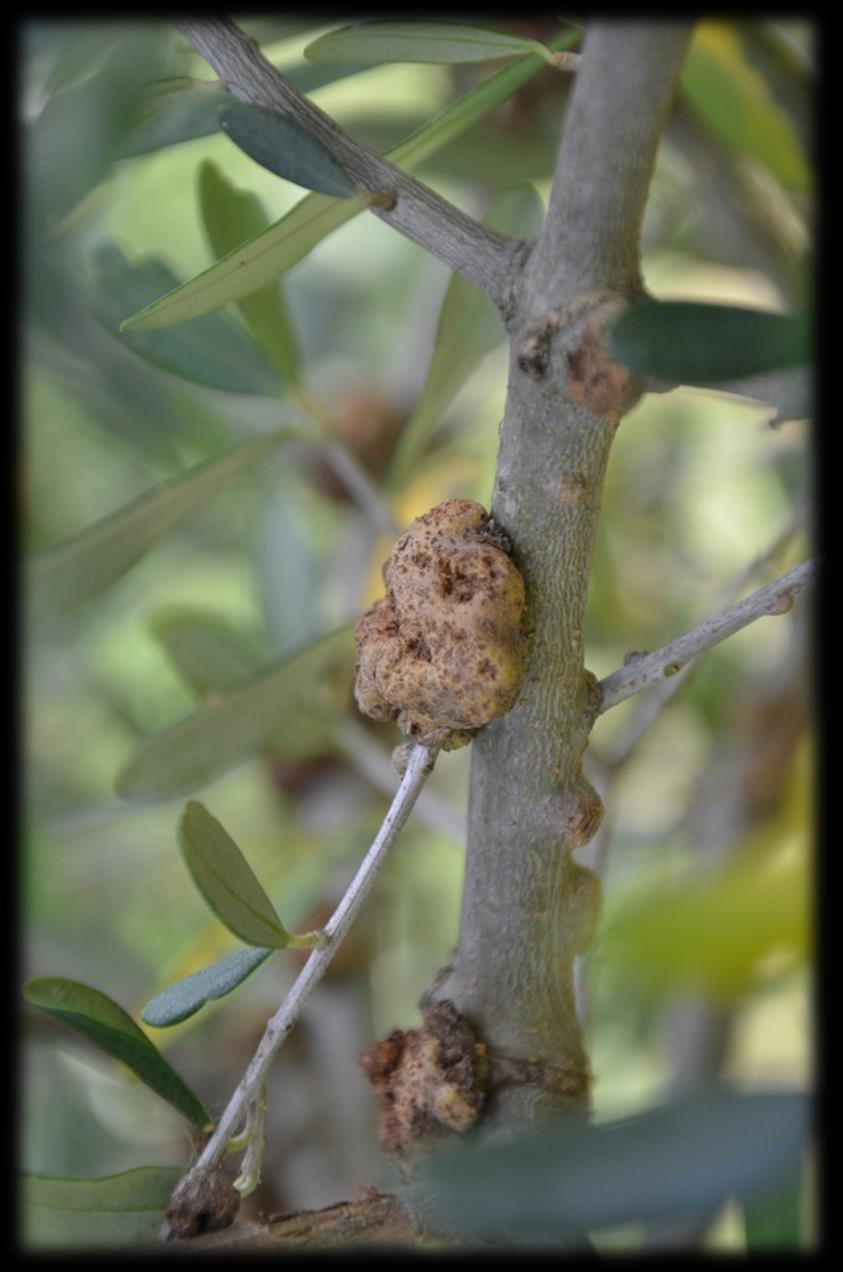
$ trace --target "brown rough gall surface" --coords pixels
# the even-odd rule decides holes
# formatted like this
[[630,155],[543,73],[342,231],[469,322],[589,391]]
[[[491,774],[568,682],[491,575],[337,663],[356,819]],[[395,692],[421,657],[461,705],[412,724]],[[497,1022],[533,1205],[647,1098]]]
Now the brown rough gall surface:
[[208,1173],[204,1172],[193,1178],[185,1177],[177,1187],[166,1211],[166,1218],[174,1238],[192,1238],[229,1227],[234,1221],[240,1207],[240,1198],[229,1179],[219,1169]]
[[382,571],[387,592],[357,622],[358,662],[354,695],[361,711],[379,721],[396,720],[401,731],[414,742],[450,750],[467,744],[478,729],[512,709],[523,678],[526,601],[523,579],[504,548],[505,540],[479,503],[458,498],[443,503],[415,521],[396,544]]
[[587,321],[577,346],[567,354],[568,376],[568,391],[573,400],[584,404],[603,418],[616,422],[636,404],[643,391],[643,383],[626,368],[610,360],[604,343],[605,327],[623,311],[624,303],[615,301],[599,307]]
[[488,1051],[450,1001],[444,999],[427,1010],[419,1030],[395,1030],[361,1054],[361,1067],[373,1086],[381,1112],[380,1136],[382,1148],[400,1166],[452,1133],[463,1133],[472,1126],[485,1101],[488,1084]]

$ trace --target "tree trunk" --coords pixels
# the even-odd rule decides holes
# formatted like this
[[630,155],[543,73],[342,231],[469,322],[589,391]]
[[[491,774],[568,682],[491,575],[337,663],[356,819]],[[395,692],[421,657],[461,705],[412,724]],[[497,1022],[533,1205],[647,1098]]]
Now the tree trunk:
[[511,342],[510,375],[491,512],[513,544],[513,555],[526,580],[531,632],[523,691],[511,714],[487,726],[473,742],[466,872],[458,948],[422,1001],[450,1000],[490,1048],[492,1091],[484,1112],[487,1126],[520,1126],[566,1108],[588,1109],[590,1086],[588,1065],[574,1003],[573,959],[590,941],[599,908],[599,880],[572,857],[596,832],[603,811],[599,798],[582,774],[582,758],[599,704],[599,689],[583,664],[583,636],[592,553],[606,464],[616,427],[642,391],[605,358],[600,328],[626,301],[642,293],[639,265],[640,226],[657,148],[691,29],[686,24],[596,23],[589,28],[565,127],[545,229],[513,287],[505,313]]

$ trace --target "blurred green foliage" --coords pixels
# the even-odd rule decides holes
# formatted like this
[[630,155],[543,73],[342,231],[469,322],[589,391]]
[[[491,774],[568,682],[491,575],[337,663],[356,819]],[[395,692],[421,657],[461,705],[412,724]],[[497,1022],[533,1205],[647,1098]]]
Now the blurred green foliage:
[[[397,486],[386,481],[404,426],[421,411],[449,274],[373,216],[359,215],[322,240],[264,295],[155,335],[169,363],[116,328],[150,298],[136,288],[192,278],[226,251],[238,198],[248,238],[298,204],[301,191],[256,165],[224,136],[176,122],[144,148],[131,140],[145,119],[164,121],[207,67],[168,24],[32,21],[22,28],[24,295],[23,464],[18,476],[21,541],[29,554],[47,553],[166,481],[285,425],[308,431],[227,480],[95,599],[25,629],[25,809],[22,884],[28,974],[61,974],[97,986],[137,1015],[144,1001],[237,948],[192,886],[177,849],[178,782],[147,804],[116,796],[115,780],[149,754],[150,738],[201,736],[232,687],[265,708],[217,767],[198,765],[195,791],[236,838],[286,924],[296,931],[323,924],[380,822],[395,780],[387,760],[398,734],[357,717],[347,670],[302,669],[294,698],[261,693],[263,669],[283,667],[305,641],[349,623],[377,594],[390,540],[322,443],[339,442],[400,527],[448,496],[489,500],[506,379],[506,347],[485,338],[436,401],[436,419]],[[811,746],[806,598],[787,619],[763,619],[709,654],[620,765],[612,762],[643,706],[632,699],[598,720],[589,760],[608,812],[597,846],[607,896],[601,932],[580,973],[599,1121],[644,1110],[664,1094],[720,1077],[803,1088],[811,1084],[810,935]],[[600,677],[617,668],[630,650],[656,648],[706,616],[756,557],[764,558],[744,590],[775,577],[808,553],[804,516],[811,483],[805,419],[770,428],[767,404],[685,388],[645,399],[621,427],[607,472],[589,599],[586,664]],[[644,233],[644,277],[654,296],[794,312],[810,293],[812,31],[806,23],[750,19],[701,24],[657,165]],[[469,760],[465,751],[444,757],[344,951],[277,1065],[270,1088],[269,1159],[255,1206],[267,1211],[326,1205],[382,1178],[371,1097],[354,1058],[379,1032],[416,1023],[416,1000],[456,941]],[[21,1155],[26,1171],[106,1176],[150,1162],[184,1162],[183,1132],[128,1075],[105,1070],[41,1019],[27,1016]],[[571,79],[548,67],[418,166],[419,176],[476,217],[525,180],[545,203]],[[302,956],[283,951],[228,997],[155,1038],[211,1109],[223,1107]],[[352,69],[311,83],[314,99],[351,131],[378,146],[391,147],[498,69],[411,64]],[[263,48],[279,66],[299,65],[319,26],[274,19]],[[743,1226],[714,1222],[708,1246],[744,1249]],[[551,21],[495,24],[544,43],[559,33]],[[270,315],[285,315],[285,339],[273,348],[265,329]],[[249,350],[232,381],[218,351]],[[191,769],[191,751],[172,749],[165,763]],[[640,1249],[641,1229],[620,1233],[620,1248]],[[199,323],[216,324],[215,345],[198,339]]]

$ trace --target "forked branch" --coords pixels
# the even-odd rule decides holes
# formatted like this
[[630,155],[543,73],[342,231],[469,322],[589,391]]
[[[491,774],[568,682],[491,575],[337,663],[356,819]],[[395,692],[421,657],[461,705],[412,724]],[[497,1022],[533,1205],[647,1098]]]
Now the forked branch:
[[214,17],[180,19],[177,24],[219,76],[225,88],[242,101],[269,107],[295,119],[339,161],[361,190],[376,195],[394,191],[394,205],[370,208],[375,214],[486,291],[499,306],[503,302],[511,269],[524,248],[522,241],[488,229],[417,180],[407,174],[346,133],[333,119],[298,92],[261,52],[255,41],[228,20]]

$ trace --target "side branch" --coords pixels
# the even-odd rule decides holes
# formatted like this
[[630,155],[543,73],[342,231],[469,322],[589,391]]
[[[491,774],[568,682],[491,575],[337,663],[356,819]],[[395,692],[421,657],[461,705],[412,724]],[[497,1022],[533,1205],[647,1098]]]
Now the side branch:
[[809,560],[794,568],[780,579],[758,590],[745,599],[699,625],[681,637],[654,652],[634,657],[625,665],[601,681],[602,697],[600,713],[604,712],[639,691],[676,673],[692,659],[762,616],[782,614],[792,608],[793,597],[812,581],[816,574],[816,561]]
[[393,206],[371,206],[372,212],[487,292],[499,307],[503,303],[510,272],[524,248],[523,241],[490,230],[349,135],[338,124],[295,89],[262,54],[255,41],[226,19],[208,17],[179,19],[177,23],[233,95],[245,102],[270,107],[295,119],[335,157],[362,190],[373,195],[395,193]]
[[[404,825],[435,762],[436,751],[417,745],[412,748],[403,778],[379,832],[340,903],[325,928],[326,944],[312,952],[286,998],[268,1024],[251,1062],[201,1155],[176,1187],[168,1212],[180,1206],[195,1191],[196,1181],[214,1170],[244,1123],[248,1142],[242,1174],[236,1185],[242,1196],[252,1192],[259,1182],[263,1140],[263,1106],[265,1081],[269,1067],[281,1045],[292,1029],[306,1001],[325,973],[369,893],[380,869]],[[172,1231],[166,1221],[160,1239],[166,1239]]]

